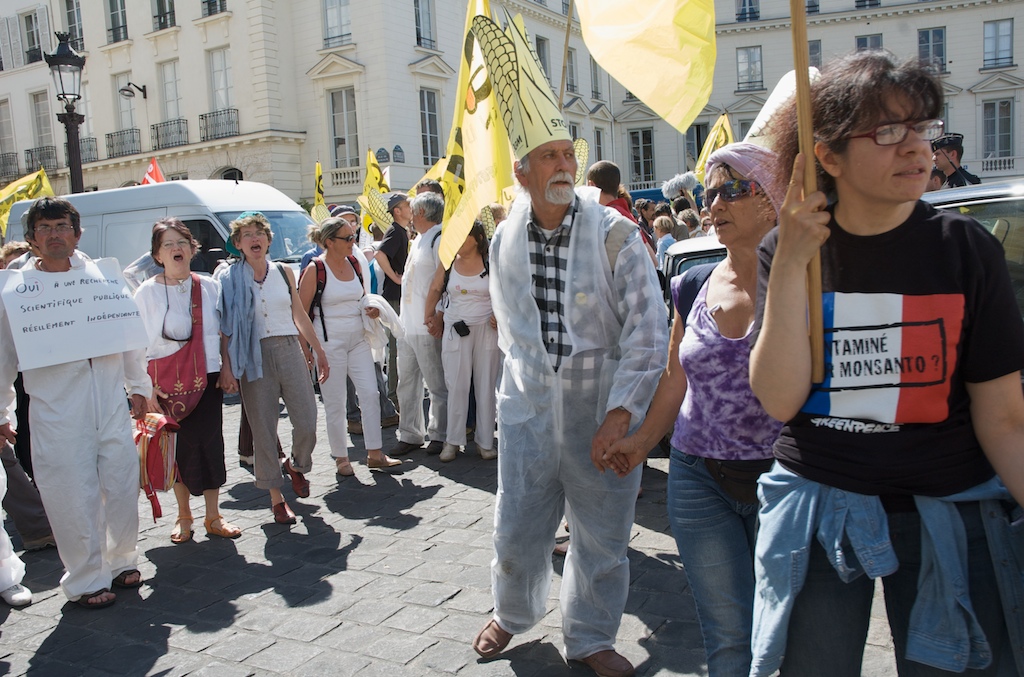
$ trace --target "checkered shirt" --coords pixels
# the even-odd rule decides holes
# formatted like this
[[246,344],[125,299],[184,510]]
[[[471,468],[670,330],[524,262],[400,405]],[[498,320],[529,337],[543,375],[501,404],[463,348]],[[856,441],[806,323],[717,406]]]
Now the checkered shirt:
[[565,314],[564,300],[571,228],[577,211],[576,199],[567,212],[561,224],[552,231],[549,239],[531,215],[527,231],[530,247],[530,263],[532,267],[533,293],[535,301],[540,312],[542,337],[553,368],[556,373],[562,363],[563,357],[571,354],[572,348],[564,320]]

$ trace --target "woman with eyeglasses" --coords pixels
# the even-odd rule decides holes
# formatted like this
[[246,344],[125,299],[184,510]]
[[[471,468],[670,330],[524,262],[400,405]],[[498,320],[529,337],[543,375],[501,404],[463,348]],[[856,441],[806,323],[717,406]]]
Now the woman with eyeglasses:
[[149,374],[154,381],[153,411],[166,411],[178,424],[175,455],[177,476],[173,487],[178,509],[177,518],[170,537],[173,543],[185,543],[193,538],[193,518],[190,506],[190,495],[203,496],[205,507],[204,526],[208,536],[238,538],[242,530],[224,520],[219,511],[219,490],[226,481],[222,417],[223,392],[221,388],[220,325],[217,309],[220,286],[216,280],[191,273],[189,265],[199,248],[189,229],[177,218],[169,217],[156,222],[152,229],[151,254],[162,273],[143,281],[135,295],[149,338],[147,357]]
[[321,384],[329,443],[337,474],[344,476],[355,475],[348,454],[347,425],[347,391],[346,376],[352,380],[358,396],[368,468],[379,469],[401,466],[401,461],[386,456],[382,450],[381,414],[374,361],[370,345],[365,338],[363,316],[376,320],[380,315],[378,308],[367,306],[364,301],[370,293],[369,265],[364,255],[355,245],[358,239],[358,217],[353,213],[323,220],[320,225],[310,227],[309,240],[324,250],[303,271],[299,286],[299,296],[333,369],[335,377]]
[[775,225],[783,191],[774,182],[776,159],[772,152],[749,143],[733,143],[711,154],[706,166],[705,201],[727,255],[722,262],[693,268],[671,280],[671,288],[676,312],[671,333],[670,358],[644,422],[635,434],[614,445],[608,456],[620,477],[629,474],[668,431],[672,431],[667,503],[670,524],[694,597],[704,639],[708,670],[711,677],[746,675],[750,666],[750,636],[754,592],[753,555],[757,507],[755,489],[757,476],[771,466],[772,446],[781,424],[769,417],[750,390],[748,369],[757,291],[757,245]]
[[269,249],[273,236],[269,221],[260,212],[244,212],[230,224],[230,237],[232,245],[241,252],[243,259],[216,271],[221,284],[222,382],[226,393],[240,389],[253,436],[255,486],[269,490],[275,523],[294,524],[296,519],[281,490],[285,483],[277,451],[277,430],[280,400],[284,399],[292,429],[291,458],[284,461],[283,469],[289,476],[294,493],[302,499],[310,495],[309,481],[304,476],[312,467],[312,452],[316,442],[316,404],[308,366],[298,337],[313,347],[321,385],[328,380],[330,365],[298,296],[293,273],[289,267],[269,259]]
[[[757,586],[751,675],[827,675],[838,677],[860,675],[876,577],[881,578],[899,675],[1010,675],[1024,670],[1020,648],[1021,551],[1020,509],[1009,496],[1024,500],[1024,400],[1019,373],[1024,365],[1024,331],[1000,245],[978,222],[957,212],[939,212],[920,199],[931,173],[931,142],[942,132],[943,86],[930,65],[914,61],[900,64],[887,52],[856,52],[827,65],[812,88],[814,157],[797,155],[795,113],[787,110],[774,128],[780,171],[793,174],[777,229],[762,242],[760,280],[767,290],[761,329],[751,359],[751,386],[768,412],[785,423],[773,451],[778,462],[759,480],[762,504],[756,552]],[[812,385],[807,320],[806,267],[820,249],[824,318],[825,380]],[[820,190],[804,195],[803,166],[815,161]]]

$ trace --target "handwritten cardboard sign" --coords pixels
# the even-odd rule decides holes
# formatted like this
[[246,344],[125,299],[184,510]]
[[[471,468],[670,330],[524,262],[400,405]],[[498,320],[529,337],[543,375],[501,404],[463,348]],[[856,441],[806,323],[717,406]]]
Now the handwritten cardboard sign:
[[76,268],[64,273],[49,273],[30,268],[0,271],[0,294],[12,332],[21,370],[43,367],[143,348],[148,345],[147,334],[137,306],[125,282],[116,259],[109,258],[86,262],[85,268]]

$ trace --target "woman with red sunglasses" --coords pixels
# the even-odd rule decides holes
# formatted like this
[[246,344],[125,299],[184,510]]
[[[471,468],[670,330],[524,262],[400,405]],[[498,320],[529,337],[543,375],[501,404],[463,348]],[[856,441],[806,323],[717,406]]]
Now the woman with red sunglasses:
[[695,267],[674,278],[671,285],[676,312],[671,335],[670,358],[646,418],[638,431],[613,447],[611,463],[621,477],[641,463],[666,432],[673,431],[667,498],[668,517],[697,607],[711,677],[745,675],[751,666],[750,641],[754,594],[753,553],[757,507],[755,491],[757,476],[771,466],[772,446],[781,424],[768,416],[750,389],[748,368],[756,301],[758,243],[775,226],[783,192],[773,180],[777,160],[773,152],[749,143],[733,143],[713,153],[707,162],[705,198],[720,241],[728,253],[721,263]]
[[[920,199],[931,173],[931,143],[942,131],[943,87],[929,63],[897,63],[889,53],[859,52],[828,64],[812,88],[814,157],[797,156],[795,112],[782,114],[774,140],[783,172],[793,171],[778,227],[761,245],[761,281],[766,290],[762,327],[751,358],[751,386],[768,412],[785,423],[773,450],[777,463],[760,480],[752,675],[827,675],[839,677],[860,675],[875,583],[881,577],[899,675],[1018,675],[1024,668],[1020,639],[1024,634],[1017,612],[1021,591],[1019,508],[1009,496],[1024,500],[1024,399],[1019,376],[1024,363],[1024,330],[1000,245],[979,223],[956,212],[939,212]],[[806,267],[821,250],[826,379],[812,385],[807,322]],[[802,174],[805,161],[816,162],[820,191],[805,195]]]

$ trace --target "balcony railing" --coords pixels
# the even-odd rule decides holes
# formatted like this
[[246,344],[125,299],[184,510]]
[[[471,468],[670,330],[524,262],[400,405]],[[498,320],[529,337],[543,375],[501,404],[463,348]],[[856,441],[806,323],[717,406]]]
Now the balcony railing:
[[417,46],[422,47],[427,49],[436,50],[437,46],[436,40],[430,38],[417,35]]
[[18,154],[15,152],[0,153],[0,181],[9,181],[21,176],[19,165]]
[[562,0],[562,14],[568,16],[569,12],[569,7],[570,3],[569,0]]
[[364,181],[363,168],[359,167],[346,167],[344,168],[337,168],[329,169],[330,185],[332,188],[337,187],[349,187],[362,186]]
[[151,125],[151,137],[154,150],[158,150],[188,144],[188,128],[186,119],[177,119]]
[[107,155],[108,159],[141,153],[141,131],[137,128],[132,128],[106,134],[106,139]]
[[[82,163],[96,162],[99,160],[97,142],[96,137],[85,137],[79,139],[80,151],[81,159]],[[65,157],[68,158],[68,144],[64,143]]]
[[239,135],[239,121],[238,110],[233,108],[216,111],[199,116],[201,141],[206,141]]
[[153,16],[153,30],[156,31],[170,28],[176,26],[175,13],[173,9],[161,14],[157,14]]
[[352,37],[351,32],[334,36],[329,36],[324,38],[324,49],[329,49],[351,44],[352,42]]
[[214,15],[228,11],[227,10],[227,0],[202,0],[202,16],[205,17]]
[[116,26],[108,29],[108,44],[111,44],[127,40],[128,36],[127,25],[123,25],[121,26]]
[[744,9],[736,13],[736,21],[740,22],[749,21],[757,21],[760,17],[759,9]]
[[817,14],[820,10],[820,6],[818,0],[809,0],[806,4],[806,14]]
[[879,7],[881,3],[880,0],[855,0],[855,8],[859,9],[874,8]]
[[1015,161],[1023,158],[1011,156],[998,157],[986,158],[981,160],[982,172],[991,173],[1015,173]]
[[986,58],[983,63],[983,68],[991,68],[1012,66],[1014,61],[1012,56],[1004,56],[1006,57]]
[[57,150],[56,146],[43,146],[38,148],[26,149],[25,154],[26,168],[30,171],[36,171],[41,166],[49,172],[55,172],[58,166],[57,159]]
[[34,63],[42,60],[43,58],[41,48],[35,47],[37,48],[31,48],[25,51],[25,60],[26,64]]
[[566,82],[566,91],[570,93],[578,93],[578,88],[575,82]]
[[81,35],[76,35],[72,34],[69,38],[69,43],[75,50],[80,52],[85,51],[84,40]]
[[759,79],[755,80],[751,79],[751,80],[742,81],[738,82],[737,91],[757,91],[764,89],[763,79]]
[[593,89],[592,92],[592,98],[596,100],[602,100],[603,102],[604,98],[603,95],[601,91],[597,89]]

